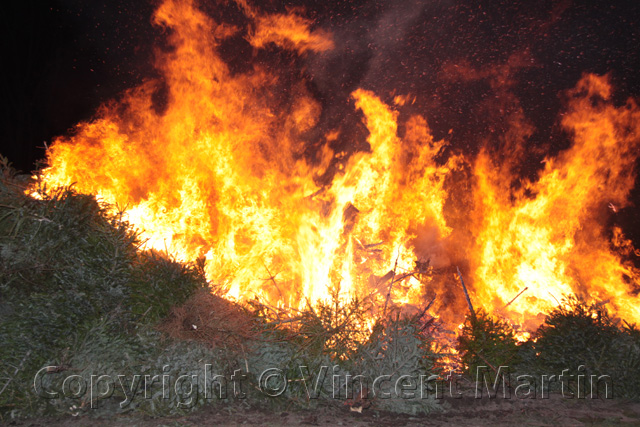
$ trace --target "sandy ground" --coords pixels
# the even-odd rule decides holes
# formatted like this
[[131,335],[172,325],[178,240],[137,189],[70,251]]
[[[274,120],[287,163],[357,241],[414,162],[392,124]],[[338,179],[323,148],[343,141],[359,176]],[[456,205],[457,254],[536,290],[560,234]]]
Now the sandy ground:
[[97,419],[86,417],[67,417],[56,419],[38,419],[13,423],[14,425],[35,426],[89,426],[93,427],[118,425],[157,426],[209,426],[226,425],[230,426],[251,425],[277,426],[292,425],[330,426],[334,425],[365,426],[435,426],[444,425],[467,426],[600,426],[619,425],[640,426],[640,403],[620,400],[586,399],[568,399],[553,394],[549,399],[490,399],[486,397],[479,400],[469,396],[458,399],[445,399],[444,404],[448,409],[444,412],[415,417],[377,411],[374,406],[359,413],[353,411],[348,406],[330,407],[308,411],[277,412],[236,405],[205,407],[194,413],[182,417],[144,418],[119,417],[110,419]]

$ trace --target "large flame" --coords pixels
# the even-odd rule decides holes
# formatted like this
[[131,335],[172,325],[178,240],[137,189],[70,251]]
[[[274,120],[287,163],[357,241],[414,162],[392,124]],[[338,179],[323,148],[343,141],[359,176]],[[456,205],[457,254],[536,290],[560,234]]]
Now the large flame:
[[[142,231],[149,247],[169,252],[182,261],[205,258],[208,278],[242,301],[257,297],[275,306],[296,307],[326,298],[330,293],[343,297],[370,295],[397,307],[423,306],[430,295],[440,295],[438,315],[459,320],[465,309],[461,298],[443,298],[444,293],[461,292],[451,272],[452,258],[465,259],[475,302],[532,328],[540,322],[539,315],[554,306],[562,295],[577,292],[610,301],[616,312],[632,321],[640,320],[637,291],[640,275],[622,256],[635,250],[617,228],[611,243],[603,225],[608,205],[623,207],[636,177],[633,170],[639,139],[640,112],[633,100],[618,109],[611,102],[608,78],[586,75],[572,92],[562,124],[574,137],[573,147],[548,160],[536,180],[513,190],[511,172],[494,164],[487,150],[468,160],[461,154],[442,155],[446,142],[435,140],[424,117],[415,115],[403,121],[400,133],[397,108],[364,89],[353,91],[354,108],[362,112],[370,149],[350,155],[329,148],[341,136],[338,130],[325,130],[325,142],[309,155],[308,133],[317,127],[321,108],[302,82],[283,81],[277,71],[255,65],[250,72],[233,74],[217,52],[220,41],[236,33],[237,29],[215,23],[189,0],[165,0],[155,12],[154,22],[167,30],[170,48],[158,52],[156,65],[162,76],[127,92],[121,100],[104,105],[92,121],[80,123],[71,136],[58,138],[48,152],[48,165],[41,177],[48,186],[73,185],[127,211],[129,221]],[[257,50],[271,44],[302,54],[327,52],[335,45],[331,35],[299,15],[262,15],[243,1],[237,2],[253,25],[246,38]],[[446,182],[464,164],[473,166],[473,201],[464,224],[474,240],[453,239],[445,207],[453,188],[446,189]],[[394,103],[401,106],[408,98],[397,96]]]
[[[587,74],[569,94],[570,98],[568,109],[562,120],[563,127],[573,135],[573,146],[555,158],[548,158],[536,182],[526,183],[518,192],[509,191],[510,182],[500,175],[486,154],[482,152],[476,160],[475,170],[477,186],[475,194],[477,214],[477,249],[473,251],[474,277],[480,300],[497,309],[526,287],[524,295],[506,307],[506,311],[530,318],[537,313],[544,313],[557,304],[563,294],[576,293],[610,301],[616,312],[625,319],[640,320],[640,307],[637,295],[640,276],[631,264],[622,262],[620,256],[615,254],[603,226],[603,210],[624,206],[634,183],[634,166],[640,142],[640,110],[632,100],[619,109],[610,103],[611,88],[606,78]],[[617,240],[621,238],[619,228],[616,233]]]

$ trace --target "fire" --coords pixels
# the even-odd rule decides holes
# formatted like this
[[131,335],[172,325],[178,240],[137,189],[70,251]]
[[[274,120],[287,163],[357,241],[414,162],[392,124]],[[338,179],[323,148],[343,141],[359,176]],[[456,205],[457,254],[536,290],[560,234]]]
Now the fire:
[[[601,219],[608,203],[624,206],[634,183],[634,165],[639,145],[640,111],[632,100],[618,109],[610,102],[611,88],[606,78],[586,75],[569,94],[570,99],[567,113],[563,117],[562,126],[574,136],[573,146],[555,158],[548,158],[536,182],[526,182],[519,191],[509,192],[510,181],[496,172],[489,157],[483,152],[476,161],[475,174],[477,178],[476,207],[482,220],[477,225],[477,246],[474,259],[474,279],[480,300],[489,303],[489,307],[498,308],[526,286],[528,291],[503,310],[512,318],[535,323],[535,314],[545,312],[557,305],[561,295],[577,293],[603,300],[610,299],[610,304],[622,318],[640,320],[640,308],[637,297],[638,271],[613,251]],[[618,229],[614,235],[619,241],[623,240]]]
[[[340,128],[324,130],[325,142],[309,154],[308,132],[316,129],[322,109],[302,81],[288,82],[274,70],[256,64],[246,73],[232,73],[218,53],[220,42],[240,30],[216,23],[189,0],[165,0],[154,13],[154,23],[165,29],[171,49],[158,50],[156,66],[162,77],[149,80],[124,94],[121,99],[104,105],[93,120],[78,124],[72,135],[57,138],[48,152],[48,164],[40,179],[49,187],[74,184],[76,188],[125,210],[129,221],[141,230],[148,246],[187,261],[205,258],[207,278],[238,300],[258,298],[274,306],[296,308],[337,294],[340,298],[371,296],[386,305],[407,309],[426,305],[428,295],[462,292],[448,269],[455,261],[466,260],[473,302],[531,329],[563,294],[585,293],[609,302],[618,314],[632,321],[640,320],[637,291],[640,273],[622,256],[636,251],[618,229],[611,244],[604,225],[609,203],[624,208],[635,177],[633,168],[639,143],[640,111],[632,100],[620,108],[611,103],[611,87],[606,77],[586,75],[571,93],[562,126],[575,137],[573,146],[556,157],[549,157],[538,178],[513,191],[511,171],[495,165],[487,149],[472,159],[455,150],[443,155],[447,142],[434,139],[426,119],[416,114],[400,121],[398,108],[415,100],[412,94],[398,95],[389,101],[363,88],[352,92],[353,107],[362,113],[370,148],[350,155],[333,151],[331,143],[341,138]],[[274,45],[299,55],[328,53],[335,45],[330,33],[313,28],[313,22],[294,12],[287,15],[262,15],[244,1],[237,2],[252,23],[246,38],[256,50]],[[466,223],[474,241],[463,241],[453,235],[445,208],[455,188],[447,188],[447,181],[465,165],[473,167],[473,205],[458,207],[468,212]],[[467,308],[462,299],[446,297],[433,307],[434,314],[459,321]]]

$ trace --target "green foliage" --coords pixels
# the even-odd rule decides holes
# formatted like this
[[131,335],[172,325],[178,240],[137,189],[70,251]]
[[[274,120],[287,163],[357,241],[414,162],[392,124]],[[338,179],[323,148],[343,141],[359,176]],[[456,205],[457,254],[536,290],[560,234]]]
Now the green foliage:
[[131,279],[129,283],[131,310],[133,314],[143,317],[145,321],[155,322],[166,316],[172,307],[180,305],[186,301],[196,290],[206,288],[207,284],[202,266],[176,262],[154,251],[147,251],[138,253],[133,269]]
[[[419,380],[439,373],[435,366],[439,356],[431,351],[433,339],[421,330],[419,318],[402,318],[378,319],[372,331],[368,330],[366,321],[370,321],[370,305],[357,299],[340,302],[333,300],[314,309],[309,307],[298,315],[299,326],[291,328],[295,336],[289,338],[274,332],[266,333],[263,338],[272,341],[261,343],[247,361],[257,388],[259,384],[259,374],[267,369],[276,367],[286,374],[289,382],[282,395],[270,402],[274,406],[283,404],[306,408],[322,405],[357,405],[359,401],[376,409],[409,414],[428,413],[442,408],[435,400],[435,394],[427,388],[420,389]],[[413,389],[398,397],[395,386],[397,381],[406,381],[406,386]],[[373,380],[385,376],[386,388],[382,389],[379,383],[374,387]]]
[[513,366],[519,362],[519,350],[513,329],[508,322],[490,315],[482,310],[477,310],[475,317],[471,315],[467,316],[458,340],[458,350],[461,354],[462,363],[466,371],[472,375],[476,374],[478,366],[492,366],[496,368],[500,366]]
[[400,384],[408,387],[398,395],[395,390],[390,399],[379,400],[377,407],[384,410],[414,415],[430,413],[442,409],[435,401],[435,395],[418,382],[421,377],[426,378],[432,375],[440,373],[436,367],[438,356],[431,351],[432,337],[421,332],[417,318],[397,319],[377,324],[368,342],[358,348],[358,355],[355,372],[366,377],[375,378],[390,374],[390,384]]
[[544,366],[554,369],[573,369],[582,364],[590,366],[594,369],[599,370],[607,363],[607,359],[614,353],[620,331],[608,314],[607,310],[594,304],[589,305],[584,301],[575,297],[564,299],[562,304],[547,316],[544,324],[540,326],[536,334],[537,339],[533,348],[539,353],[538,362]]
[[[640,400],[640,332],[636,327],[611,317],[602,303],[590,303],[579,297],[572,296],[564,298],[561,304],[547,316],[545,321],[526,343],[518,344],[510,325],[504,321],[494,318],[482,311],[478,311],[476,319],[468,316],[458,340],[458,348],[462,356],[462,362],[468,373],[474,375],[478,365],[497,367],[501,365],[510,366],[512,374],[559,376],[565,371],[568,375],[582,375],[588,379],[593,375],[597,378],[608,377],[613,385],[613,396]],[[578,393],[577,381],[567,383],[567,392]],[[557,381],[547,383],[552,389],[561,390],[562,384]],[[580,392],[585,395],[585,385]]]
[[[0,420],[11,415],[37,414],[53,408],[34,397],[32,383],[34,375],[46,363],[65,366],[76,360],[79,354],[87,354],[101,361],[111,348],[120,356],[131,353],[148,354],[143,347],[136,344],[135,332],[166,314],[171,306],[183,303],[193,291],[206,285],[202,272],[194,266],[180,264],[153,253],[140,252],[138,236],[122,218],[91,196],[78,194],[70,188],[39,193],[39,199],[26,195],[24,187],[13,178],[15,174],[4,158],[0,158],[0,343]],[[95,340],[103,346],[85,347]],[[124,343],[130,343],[131,351],[127,350]]]
[[369,334],[365,326],[370,314],[371,305],[369,301],[356,298],[346,301],[341,301],[337,295],[332,295],[332,299],[328,302],[319,302],[316,307],[309,306],[301,313],[298,332],[298,340],[310,354],[327,355],[333,360],[349,360],[353,354],[358,344],[367,341]]
[[584,375],[609,375],[614,385],[615,396],[636,399],[640,399],[640,333],[634,326],[626,325],[621,327],[617,320],[612,318],[602,304],[589,303],[580,298],[573,296],[563,300],[561,305],[552,312],[535,334],[532,341],[528,344],[535,358],[530,359],[530,364],[542,372],[561,373],[565,368],[574,374],[580,366],[584,366]]

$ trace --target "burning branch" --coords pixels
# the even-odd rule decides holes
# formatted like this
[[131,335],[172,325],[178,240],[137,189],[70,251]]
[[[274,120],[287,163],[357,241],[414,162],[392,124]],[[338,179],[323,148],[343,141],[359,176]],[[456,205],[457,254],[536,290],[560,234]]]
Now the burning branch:
[[[275,280],[275,275],[271,273],[265,262],[263,260],[263,264],[266,270],[270,277],[269,278],[263,280],[267,281],[271,280],[273,283],[279,294],[281,299],[283,299],[284,298],[282,293]],[[277,272],[276,275],[278,274]]]
[[391,279],[386,298],[383,313],[383,317],[387,316],[386,315],[387,308],[391,293],[394,282],[394,280],[398,263],[398,261],[400,253],[398,251],[398,255],[396,258],[392,276]]
[[[422,319],[427,312],[435,301],[436,297],[434,296],[421,313],[417,318],[418,320]],[[421,327],[420,331],[424,331],[427,327],[431,325],[435,319],[433,316],[432,318],[425,322],[423,326]]]
[[504,306],[503,309],[507,308],[510,305],[521,295],[527,290],[528,290],[528,287],[526,287],[520,291],[517,295]]
[[456,267],[460,282],[461,282],[464,293],[469,307],[473,322],[475,323],[476,321],[476,314],[470,299],[467,289],[463,280],[463,278],[459,269],[459,267]]

